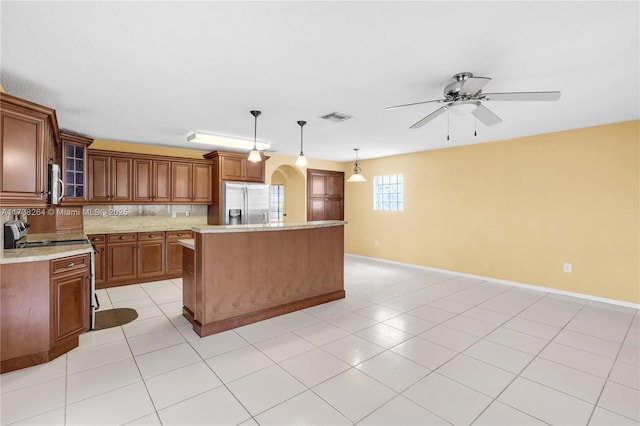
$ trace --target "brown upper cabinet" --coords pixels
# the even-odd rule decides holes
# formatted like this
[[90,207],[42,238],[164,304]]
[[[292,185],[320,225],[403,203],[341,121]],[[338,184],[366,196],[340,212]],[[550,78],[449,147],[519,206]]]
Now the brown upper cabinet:
[[64,183],[64,197],[62,201],[62,205],[79,205],[86,204],[88,199],[87,188],[87,148],[93,141],[93,139],[64,132],[60,133],[62,144],[62,159],[61,163],[62,173],[62,179]]
[[171,202],[171,162],[164,160],[138,159],[133,159],[133,166],[134,176],[133,185],[134,189],[133,200],[136,202],[149,202],[166,203]]
[[58,162],[59,157],[60,139],[56,115],[54,110],[34,103],[2,93],[0,97],[0,163],[2,167],[0,174],[0,201],[3,206],[45,207],[47,200],[46,194],[47,186],[47,163]]
[[132,159],[123,157],[114,157],[103,155],[97,155],[89,152],[88,156],[89,170],[89,202],[107,202],[111,203],[132,202]]
[[218,171],[216,176],[219,180],[226,181],[236,181],[264,183],[265,179],[265,162],[269,157],[261,154],[263,161],[255,163],[248,161],[247,154],[241,153],[217,151],[212,152],[204,155],[204,158],[213,159],[214,171]]
[[172,199],[177,202],[190,203],[193,198],[193,175],[192,177],[193,168],[192,164],[187,162],[172,162],[172,172],[173,176],[172,183]]
[[211,189],[212,181],[212,162],[205,160],[137,154],[129,154],[98,150],[88,150],[88,163],[89,203],[96,203],[127,204],[133,202],[137,204],[151,203],[162,204],[209,204],[212,199]]

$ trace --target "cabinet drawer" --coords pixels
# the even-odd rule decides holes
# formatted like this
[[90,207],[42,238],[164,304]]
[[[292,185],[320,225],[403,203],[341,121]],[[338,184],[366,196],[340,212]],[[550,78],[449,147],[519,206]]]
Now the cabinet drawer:
[[165,238],[165,234],[164,230],[159,232],[152,232],[138,233],[138,241],[143,242],[143,241],[147,241],[164,240]]
[[95,244],[104,243],[106,240],[105,235],[101,234],[93,234],[87,236],[90,242],[90,243]]
[[79,269],[88,268],[90,261],[88,255],[82,255],[78,256],[73,256],[51,261],[52,274],[58,274],[65,273],[71,271],[75,271]]
[[193,238],[192,231],[188,230],[181,230],[177,231],[168,231],[167,234],[167,240],[191,239]]
[[107,238],[109,243],[110,242],[122,242],[137,241],[137,234],[135,233],[120,233],[116,234],[108,234]]

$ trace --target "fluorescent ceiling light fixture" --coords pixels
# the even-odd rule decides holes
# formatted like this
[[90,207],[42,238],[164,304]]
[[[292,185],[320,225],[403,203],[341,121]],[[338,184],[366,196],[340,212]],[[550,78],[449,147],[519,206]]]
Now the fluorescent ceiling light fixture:
[[[254,141],[250,140],[225,136],[217,135],[196,132],[191,134],[187,138],[188,142],[198,143],[231,148],[251,150],[254,145]],[[257,150],[265,150],[271,147],[270,143],[264,142],[256,141]]]

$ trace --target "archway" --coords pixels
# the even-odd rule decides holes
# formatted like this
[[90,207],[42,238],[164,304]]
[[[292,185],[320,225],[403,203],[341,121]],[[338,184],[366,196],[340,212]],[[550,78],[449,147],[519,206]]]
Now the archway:
[[281,165],[274,170],[269,181],[273,185],[283,185],[284,189],[284,222],[304,222],[306,219],[306,178],[302,171],[296,167],[285,165]]

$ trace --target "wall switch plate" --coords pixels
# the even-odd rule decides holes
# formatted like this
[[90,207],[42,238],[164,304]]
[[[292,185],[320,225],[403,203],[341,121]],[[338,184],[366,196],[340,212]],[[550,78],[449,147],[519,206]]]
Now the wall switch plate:
[[175,218],[176,216],[176,212],[172,212],[171,214],[172,218]]
[[379,246],[379,241],[377,240],[375,240],[374,243],[375,246]]
[[564,263],[563,266],[563,271],[566,273],[571,273],[572,271],[572,264],[570,263]]

